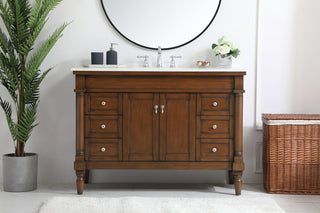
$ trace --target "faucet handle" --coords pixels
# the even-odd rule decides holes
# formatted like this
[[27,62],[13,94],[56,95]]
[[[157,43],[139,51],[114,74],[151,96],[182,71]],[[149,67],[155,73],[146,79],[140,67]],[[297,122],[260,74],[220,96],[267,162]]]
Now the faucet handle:
[[182,58],[182,56],[170,56],[171,60],[170,63],[170,67],[175,67],[175,58]]
[[162,50],[160,46],[158,46],[157,62],[157,67],[162,67],[162,60],[161,53],[162,55]]
[[143,67],[149,67],[149,63],[148,60],[149,56],[145,55],[146,56],[137,56],[137,58],[144,58]]

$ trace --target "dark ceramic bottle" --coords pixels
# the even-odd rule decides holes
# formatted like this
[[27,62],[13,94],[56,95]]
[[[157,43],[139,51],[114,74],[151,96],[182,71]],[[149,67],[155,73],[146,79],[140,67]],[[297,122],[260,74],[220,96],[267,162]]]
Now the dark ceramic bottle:
[[109,51],[107,51],[107,60],[106,60],[108,65],[117,65],[117,53],[114,49],[113,46],[118,44],[114,43],[111,43],[111,46]]

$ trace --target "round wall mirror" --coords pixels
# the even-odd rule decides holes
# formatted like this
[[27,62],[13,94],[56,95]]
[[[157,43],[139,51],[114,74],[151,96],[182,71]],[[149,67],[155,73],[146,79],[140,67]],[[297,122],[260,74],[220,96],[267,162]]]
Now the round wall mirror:
[[135,0],[101,0],[102,6],[109,21],[114,28],[126,39],[139,46],[150,49],[157,49],[159,45],[163,49],[171,49],[180,47],[191,42],[200,36],[210,25],[216,16],[222,0]]

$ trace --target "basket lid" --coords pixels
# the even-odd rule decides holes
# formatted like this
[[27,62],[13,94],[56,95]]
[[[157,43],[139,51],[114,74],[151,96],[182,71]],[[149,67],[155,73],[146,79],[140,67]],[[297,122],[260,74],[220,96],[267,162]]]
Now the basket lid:
[[267,120],[320,120],[320,114],[262,114],[262,119]]
[[320,115],[318,114],[262,114],[262,119],[264,124],[269,125],[320,125]]

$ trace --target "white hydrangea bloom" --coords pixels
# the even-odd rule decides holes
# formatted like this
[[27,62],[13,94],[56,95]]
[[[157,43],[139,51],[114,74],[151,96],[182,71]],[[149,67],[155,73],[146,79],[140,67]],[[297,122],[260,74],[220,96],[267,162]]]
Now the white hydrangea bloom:
[[231,55],[236,58],[239,54],[240,51],[235,43],[231,41],[227,40],[226,41],[226,36],[222,36],[219,40],[218,38],[218,44],[212,44],[213,49],[213,53],[217,56],[218,55],[226,56]]
[[232,41],[230,46],[232,50],[238,49],[237,45],[233,42]]
[[225,42],[225,40],[226,36],[222,36],[224,37],[221,37],[218,41],[219,46],[223,45]]
[[230,53],[231,49],[228,45],[222,45],[224,46],[220,46],[219,50],[220,54],[224,55]]
[[220,46],[216,46],[213,50],[213,51],[215,55],[219,55],[220,53]]

